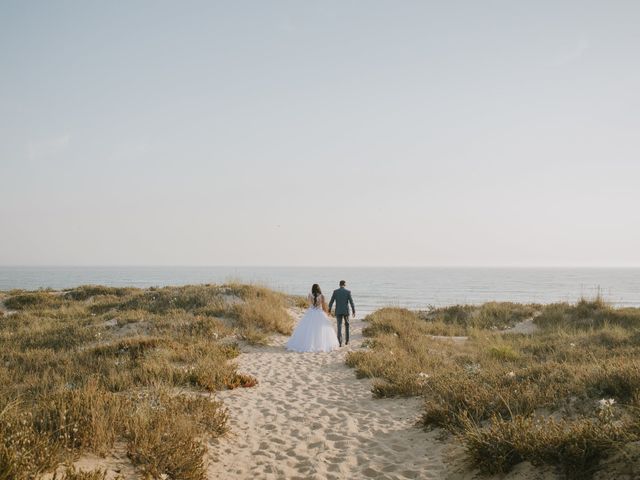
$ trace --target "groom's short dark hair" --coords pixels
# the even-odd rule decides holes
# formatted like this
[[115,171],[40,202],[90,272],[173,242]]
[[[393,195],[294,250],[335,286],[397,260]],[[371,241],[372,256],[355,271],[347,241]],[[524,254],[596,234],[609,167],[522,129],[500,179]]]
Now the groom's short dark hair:
[[346,285],[346,281],[344,280],[340,280],[339,285],[342,287]]

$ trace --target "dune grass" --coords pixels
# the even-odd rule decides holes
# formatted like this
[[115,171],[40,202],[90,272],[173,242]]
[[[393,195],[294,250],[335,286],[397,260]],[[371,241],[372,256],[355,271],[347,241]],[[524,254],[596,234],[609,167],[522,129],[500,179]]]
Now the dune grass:
[[513,327],[517,323],[527,318],[531,318],[540,311],[540,306],[532,304],[527,305],[509,302],[489,302],[479,305],[456,305],[432,309],[425,311],[417,312],[418,317],[426,321],[426,327],[434,335],[465,336],[477,329],[502,330]]
[[[485,473],[505,473],[522,460],[554,466],[567,477],[587,478],[600,468],[603,461],[627,446],[640,440],[640,422],[637,415],[640,407],[640,309],[615,309],[598,298],[572,304],[555,304],[545,306],[491,303],[479,306],[458,306],[435,310],[426,314],[395,308],[382,309],[369,316],[364,332],[368,349],[349,353],[347,362],[359,375],[373,377],[373,395],[381,397],[419,395],[424,397],[423,426],[444,428],[462,441],[473,464]],[[534,315],[538,330],[531,334],[511,334],[500,331]],[[440,333],[442,325],[455,327],[447,331],[470,336],[466,341],[452,341],[432,337]]]
[[[227,429],[227,411],[212,395],[220,389],[254,386],[258,380],[239,372],[232,361],[239,353],[236,338],[245,338],[247,332],[257,332],[264,343],[272,333],[290,333],[293,321],[285,309],[295,305],[295,300],[261,287],[232,284],[141,289],[85,286],[60,292],[46,291],[14,291],[0,294],[6,308],[15,311],[0,318],[0,480],[19,480],[36,478],[62,464],[67,464],[86,451],[101,455],[109,453],[117,442],[125,442],[128,457],[147,478],[205,479],[204,455],[207,440],[225,433]],[[68,467],[62,479],[100,479],[105,472],[77,472]]]

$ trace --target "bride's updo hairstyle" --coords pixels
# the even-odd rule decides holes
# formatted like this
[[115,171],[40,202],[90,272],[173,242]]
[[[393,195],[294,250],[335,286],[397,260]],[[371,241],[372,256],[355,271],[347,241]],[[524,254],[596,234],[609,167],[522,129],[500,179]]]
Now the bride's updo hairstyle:
[[318,284],[313,284],[312,286],[311,293],[313,294],[314,298],[314,306],[318,305],[317,304],[317,297],[322,294],[321,290]]

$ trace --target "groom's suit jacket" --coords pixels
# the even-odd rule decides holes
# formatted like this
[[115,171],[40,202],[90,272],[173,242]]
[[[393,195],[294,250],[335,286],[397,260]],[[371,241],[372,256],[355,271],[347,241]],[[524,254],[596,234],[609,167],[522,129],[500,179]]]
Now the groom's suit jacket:
[[342,286],[340,289],[334,290],[328,306],[330,312],[334,302],[336,303],[335,314],[338,315],[349,315],[349,303],[351,306],[351,308],[355,315],[355,310],[354,303],[351,296],[351,292]]

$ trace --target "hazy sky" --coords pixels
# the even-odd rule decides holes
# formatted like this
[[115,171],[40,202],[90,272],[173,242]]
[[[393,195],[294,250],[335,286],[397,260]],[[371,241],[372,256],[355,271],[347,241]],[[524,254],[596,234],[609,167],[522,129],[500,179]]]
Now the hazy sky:
[[125,2],[0,0],[0,265],[557,265],[640,266],[640,1],[331,1]]

